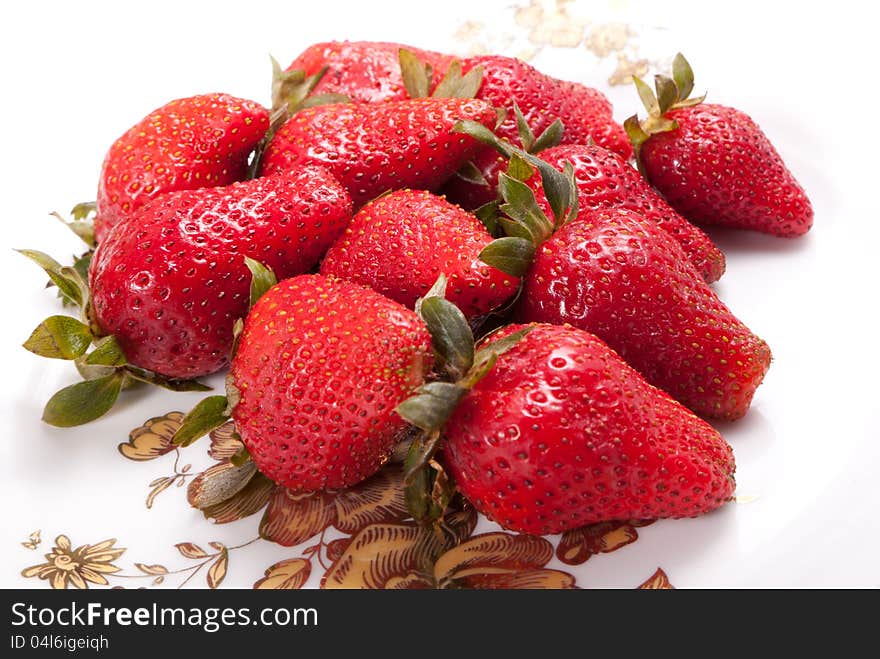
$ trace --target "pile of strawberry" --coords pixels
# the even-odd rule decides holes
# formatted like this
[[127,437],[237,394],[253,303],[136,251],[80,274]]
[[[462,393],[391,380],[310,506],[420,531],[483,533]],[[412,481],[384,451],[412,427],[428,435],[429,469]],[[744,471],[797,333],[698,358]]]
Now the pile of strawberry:
[[519,60],[495,55],[462,59],[397,44],[345,42],[313,45],[284,70],[275,63],[272,109],[220,93],[175,100],[147,115],[112,145],[103,164],[96,203],[77,206],[70,226],[94,248],[68,268],[37,251],[24,251],[45,269],[64,301],[81,307],[81,320],[63,314],[44,320],[24,345],[36,354],[72,360],[85,380],[59,391],[46,406],[43,420],[58,427],[82,424],[106,413],[125,388],[143,381],[178,390],[205,389],[196,379],[229,367],[226,394],[207,397],[186,416],[174,442],[185,446],[231,418],[246,449],[231,459],[237,466],[250,461],[267,477],[296,493],[348,487],[373,475],[396,450],[406,450],[406,499],[415,519],[440,526],[451,499],[461,495],[487,517],[512,530],[546,535],[605,520],[695,516],[730,501],[735,489],[733,451],[706,419],[734,420],[744,415],[771,362],[770,348],[730,312],[709,285],[724,273],[725,257],[698,225],[718,224],[793,238],[810,229],[813,211],[806,196],[757,124],[738,110],[690,97],[694,76],[684,57],[676,56],[672,77],[656,76],[656,91],[635,80],[648,116],[615,123],[609,101],[597,90],[550,77]]

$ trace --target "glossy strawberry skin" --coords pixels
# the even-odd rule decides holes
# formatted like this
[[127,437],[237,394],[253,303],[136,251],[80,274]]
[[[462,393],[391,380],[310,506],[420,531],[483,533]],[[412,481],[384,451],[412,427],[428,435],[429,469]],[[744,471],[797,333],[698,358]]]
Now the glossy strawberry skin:
[[479,260],[479,252],[493,240],[478,218],[440,197],[425,191],[399,190],[369,202],[354,217],[345,232],[330,249],[321,265],[321,274],[333,275],[366,285],[412,309],[417,299],[425,294],[442,273],[448,277],[447,296],[468,318],[485,314],[499,306],[516,293],[520,279],[505,274]]
[[679,123],[676,130],[652,135],[641,147],[640,157],[648,179],[681,214],[697,224],[713,224],[754,230],[782,237],[795,237],[805,234],[812,226],[814,214],[809,199],[765,134],[749,116],[733,108],[712,104],[700,104],[692,107],[671,111],[667,116]]
[[335,104],[306,109],[296,114],[281,127],[268,146],[263,159],[262,174],[267,175],[297,168],[305,164],[320,164],[330,169],[350,193],[356,208],[385,191],[405,188],[436,189],[477,151],[479,144],[473,138],[450,130],[458,121],[467,119],[491,126],[495,119],[495,112],[485,102],[469,99],[434,99],[426,98],[375,104]]
[[653,223],[630,210],[595,211],[563,227],[539,248],[534,263],[524,279],[523,293],[516,312],[520,320],[561,324],[568,323],[597,335],[654,384],[700,415],[712,418],[732,420],[744,415],[771,362],[770,348],[731,313],[686,259],[679,245]]
[[432,364],[431,336],[417,314],[363,286],[319,275],[303,275],[281,282],[263,295],[248,315],[231,370],[231,382],[241,395],[231,414],[237,429],[261,473],[295,493],[351,486],[375,473],[388,458],[406,424],[394,409],[422,383]]
[[[463,63],[463,71],[480,65],[483,69],[483,82],[476,96],[499,108],[507,109],[507,117],[495,132],[499,136],[517,146],[521,146],[513,106],[517,104],[535,135],[539,135],[558,118],[565,125],[561,144],[586,144],[591,141],[618,154],[625,160],[632,156],[632,148],[624,130],[613,118],[611,104],[605,96],[597,90],[575,82],[564,81],[542,73],[530,65],[518,59],[494,55],[467,58]],[[494,149],[485,148],[475,156],[474,163],[488,182],[489,186],[475,185],[457,177],[451,179],[445,190],[449,197],[467,209],[473,209],[494,199],[498,172],[504,170],[500,166],[500,157]]]
[[391,100],[407,100],[409,96],[404,86],[399,63],[398,53],[401,48],[407,49],[432,67],[432,87],[439,83],[453,59],[451,56],[398,43],[359,41],[324,42],[311,45],[293,60],[287,71],[299,69],[312,76],[327,66],[327,71],[315,89],[314,94],[333,93],[346,95],[355,102],[376,103]]
[[245,178],[248,156],[267,131],[269,124],[269,112],[259,104],[225,94],[207,94],[175,100],[153,111],[114,142],[105,157],[102,167],[97,198],[96,237],[100,241],[111,227],[159,195],[171,191],[228,185]]
[[[460,490],[479,511],[511,531],[549,535],[600,521],[695,516],[716,508],[731,498],[735,488],[733,451],[715,429],[647,382],[596,336],[572,327],[537,324],[521,342],[499,358],[495,366],[462,401],[447,425],[443,459]],[[523,327],[515,325],[504,328],[491,341]]]
[[90,270],[91,310],[102,332],[115,335],[130,363],[168,377],[193,378],[215,372],[227,365],[234,321],[247,314],[251,276],[243,260],[246,255],[273,269],[280,280],[309,270],[342,232],[351,216],[351,201],[344,189],[323,168],[309,167],[288,175],[257,179],[221,188],[171,192],[158,198],[113,228],[95,251]]
[[[633,211],[654,222],[679,242],[692,264],[696,267],[707,282],[718,281],[725,269],[725,257],[706,234],[677,213],[647,182],[636,170],[620,157],[600,147],[579,145],[556,146],[541,152],[540,158],[562,171],[565,161],[573,164],[579,196],[579,209],[582,214],[599,209],[625,209]],[[536,174],[529,182],[543,208],[549,213],[549,206],[543,193],[540,177]]]

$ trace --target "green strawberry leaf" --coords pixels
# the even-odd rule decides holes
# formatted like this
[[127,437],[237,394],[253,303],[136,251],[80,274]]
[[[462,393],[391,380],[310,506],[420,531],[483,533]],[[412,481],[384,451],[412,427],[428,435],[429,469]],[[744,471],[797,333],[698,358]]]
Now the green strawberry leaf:
[[95,348],[84,360],[86,364],[113,367],[122,366],[128,363],[125,355],[115,338],[112,335],[101,338],[95,342]]
[[312,92],[326,73],[328,69],[324,67],[318,72],[308,77],[303,70],[283,71],[274,57],[270,56],[273,71],[272,92],[272,114],[276,117],[281,117],[282,122],[302,108],[302,103]]
[[682,101],[688,98],[693,89],[694,83],[694,73],[689,63],[681,53],[677,53],[673,61],[673,79],[678,91],[678,101]]
[[563,175],[565,178],[571,194],[568,203],[568,213],[561,221],[557,223],[556,229],[577,218],[579,211],[579,196],[576,177],[573,164],[569,161],[563,163]]
[[547,127],[535,141],[530,149],[526,150],[534,154],[559,144],[564,134],[564,126],[560,119],[556,119],[551,125]]
[[472,366],[474,354],[474,338],[465,316],[454,304],[438,296],[430,296],[422,299],[419,314],[426,324],[431,335],[433,348],[440,360],[440,364],[453,379],[461,378]]
[[483,174],[472,161],[468,161],[454,174],[459,178],[474,185],[489,187],[489,183]]
[[536,240],[539,240],[539,236],[533,235],[526,226],[515,220],[504,216],[499,216],[497,220],[503,231],[504,235],[511,237],[523,238],[534,244]]
[[535,136],[529,125],[516,102],[514,101],[513,105],[516,121],[518,134],[520,139],[522,148],[530,153],[535,142]]
[[232,334],[232,343],[229,355],[229,361],[231,362],[237,351],[241,335],[244,328],[244,322],[241,318],[237,318],[233,323]]
[[55,212],[49,214],[63,224],[83,241],[89,248],[94,249],[97,243],[94,237],[94,222],[89,216],[93,211],[95,206],[94,202],[83,204],[79,204],[72,210],[73,220],[69,221],[63,218],[59,213]]
[[94,253],[93,249],[88,251],[75,258],[75,259],[72,265],[84,282],[88,280],[88,273],[90,265]]
[[656,116],[660,114],[659,105],[657,98],[649,86],[637,76],[633,75],[632,78],[640,98],[649,115]]
[[573,189],[565,175],[554,167],[534,156],[529,156],[529,162],[537,167],[541,177],[543,189],[548,202],[553,212],[555,220],[554,225],[559,225],[577,196],[577,189]]
[[432,458],[439,445],[439,433],[428,433],[417,438],[412,442],[404,464],[404,499],[409,513],[417,523],[432,526],[441,520],[455,492],[455,487],[441,466]]
[[[429,519],[431,482],[432,478],[431,470],[427,465],[428,460],[425,456],[429,453],[423,446],[426,442],[426,438],[422,434],[411,442],[404,464],[404,500],[408,511],[414,520],[420,524],[425,522]],[[435,432],[431,439],[439,440],[440,434]]]
[[535,243],[528,239],[519,237],[508,236],[496,239],[490,243],[480,252],[479,257],[483,262],[505,273],[515,277],[522,277],[528,270],[532,263],[535,252]]
[[454,125],[451,130],[453,132],[466,134],[486,145],[494,148],[506,157],[510,157],[513,152],[513,148],[506,142],[498,138],[493,131],[482,124],[471,120],[461,120]]
[[168,378],[146,370],[135,367],[129,364],[125,366],[125,373],[133,379],[177,392],[200,392],[211,391],[211,387],[202,383],[197,380],[187,379]]
[[253,307],[262,295],[277,283],[277,279],[273,271],[259,262],[248,257],[244,257],[245,263],[251,273],[252,277],[250,288],[250,306]]
[[110,410],[116,401],[121,390],[124,376],[122,373],[115,373],[106,376],[84,381],[64,388],[51,397],[45,406],[42,419],[48,424],[58,427],[71,427],[83,424],[98,418]]
[[415,306],[415,311],[419,316],[421,312],[421,304],[424,300],[432,297],[445,298],[448,281],[447,277],[441,273],[431,287],[425,294],[425,295],[418,299]]
[[74,221],[82,221],[87,219],[92,215],[96,214],[97,210],[97,203],[93,201],[91,202],[82,202],[77,204],[71,209],[70,213]]
[[473,213],[482,223],[490,235],[494,237],[497,235],[499,219],[499,203],[496,201],[491,201],[474,210]]
[[[90,249],[89,251],[85,252],[78,257],[74,257],[74,261],[72,266],[80,276],[80,277],[84,283],[88,280],[88,271],[94,251]],[[61,301],[63,307],[73,306],[73,304],[59,289],[57,296]],[[48,283],[51,287],[52,282]]]
[[[81,377],[85,380],[92,380],[111,375],[118,372],[118,367],[87,364],[85,361],[86,357],[82,356],[74,360],[74,364]],[[123,382],[123,389],[132,384],[133,382],[131,378],[126,378]]]
[[416,54],[406,48],[401,48],[398,52],[398,59],[404,86],[410,98],[416,99],[428,97],[430,92],[430,85],[432,77],[432,70],[430,65],[420,60]]
[[659,113],[661,115],[665,114],[679,98],[679,91],[674,80],[666,76],[660,75],[655,75],[655,86],[657,94],[657,98]]
[[444,382],[432,382],[421,386],[414,395],[400,403],[396,409],[397,413],[409,423],[425,431],[439,431],[443,426],[465,394],[467,390],[455,384]]
[[94,338],[88,326],[76,319],[69,316],[55,315],[44,320],[32,333],[22,346],[28,350],[43,357],[70,360],[78,358],[85,353]]
[[226,412],[228,402],[226,396],[215,395],[207,397],[198,403],[183,419],[180,426],[172,438],[172,444],[183,447],[188,446],[201,437],[229,421],[229,417]]
[[492,370],[499,357],[515,346],[531,331],[532,327],[527,327],[503,338],[477,351],[473,367],[464,378],[456,384],[469,391]]
[[495,341],[490,345],[480,348],[475,355],[475,365],[479,366],[489,361],[493,356],[497,358],[516,346],[533,328],[531,327],[526,327]]
[[482,66],[473,67],[466,75],[461,75],[461,63],[455,59],[451,64],[444,77],[430,96],[437,98],[473,98],[479,90],[482,83],[483,71]]
[[51,257],[39,251],[23,249],[17,251],[35,262],[43,269],[60,291],[69,301],[77,306],[82,307],[88,299],[88,289],[84,280],[75,268],[62,266]]
[[338,93],[325,93],[309,96],[303,100],[296,109],[301,110],[318,106],[335,104],[340,103],[351,103],[352,99],[348,96]]
[[251,461],[251,457],[247,449],[243,445],[237,453],[236,453],[230,458],[230,462],[236,466],[241,466]]
[[553,233],[553,223],[547,217],[537,203],[533,192],[530,187],[521,181],[502,172],[499,176],[499,191],[505,202],[499,209],[526,230],[529,237],[535,245],[539,245]]
[[507,175],[519,181],[526,181],[534,175],[535,170],[530,164],[516,153],[511,156],[508,166]]

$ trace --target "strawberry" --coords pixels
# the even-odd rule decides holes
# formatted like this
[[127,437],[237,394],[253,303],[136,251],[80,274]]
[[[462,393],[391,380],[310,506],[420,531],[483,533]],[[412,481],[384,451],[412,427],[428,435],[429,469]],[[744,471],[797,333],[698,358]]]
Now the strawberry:
[[328,252],[321,265],[321,274],[332,275],[367,285],[394,300],[412,308],[418,298],[426,294],[441,273],[448,277],[447,297],[468,317],[483,315],[500,305],[517,291],[520,279],[505,274],[479,260],[479,254],[493,239],[476,217],[442,198],[427,192],[406,189],[393,192],[367,203],[353,218],[345,232]]
[[[524,338],[498,358],[496,365],[466,394],[446,424],[443,463],[462,493],[480,512],[508,529],[524,533],[551,534],[602,521],[695,516],[715,509],[733,497],[735,464],[732,450],[716,430],[661,391],[653,387],[597,337],[573,327],[536,324]],[[514,324],[489,337],[488,347],[522,328]]]
[[805,234],[813,224],[813,209],[806,194],[765,134],[749,116],[735,108],[702,102],[705,96],[695,99],[688,98],[693,86],[693,72],[682,54],[677,54],[674,63],[673,79],[663,76],[656,76],[657,92],[656,96],[643,81],[636,79],[639,92],[649,111],[649,117],[640,124],[635,116],[627,120],[627,129],[637,151],[640,167],[650,182],[682,214],[696,224],[711,224],[758,231],[782,237],[795,237]]
[[234,321],[247,313],[250,275],[244,261],[247,256],[269,266],[283,279],[311,269],[346,226],[351,214],[351,202],[345,190],[323,168],[305,167],[293,173],[212,188],[167,193],[148,204],[111,230],[97,248],[90,268],[91,312],[101,333],[114,335],[129,363],[170,378],[193,378],[216,371],[227,364]]
[[[476,67],[482,67],[482,83],[476,96],[499,108],[507,109],[507,117],[495,132],[499,137],[515,144],[520,143],[520,132],[516,115],[521,112],[521,119],[537,134],[541,134],[557,120],[561,121],[563,128],[560,144],[585,144],[593,142],[614,152],[627,160],[632,154],[632,149],[621,126],[613,120],[611,104],[603,94],[597,90],[578,83],[556,79],[515,58],[493,55],[464,59],[462,69],[466,71]],[[478,182],[460,177],[452,178],[444,191],[450,198],[469,210],[495,199],[495,190],[498,172],[504,168],[498,154],[490,149],[484,149],[474,157],[474,164],[484,182]],[[527,150],[531,150],[531,144],[521,144]]]
[[302,70],[308,75],[316,74],[326,67],[326,72],[314,90],[316,94],[343,94],[355,102],[374,103],[390,100],[404,100],[409,98],[403,79],[399,62],[399,50],[404,49],[410,51],[420,60],[431,65],[431,87],[436,86],[454,58],[445,54],[418,49],[407,45],[384,42],[354,41],[316,43],[310,46],[293,60],[288,70]]
[[[725,270],[725,257],[706,234],[683,218],[626,162],[619,156],[598,146],[569,145],[553,147],[541,152],[540,158],[561,171],[565,162],[570,162],[573,166],[578,192],[578,201],[581,211],[622,208],[634,211],[655,223],[670,235],[680,244],[688,259],[697,269],[707,282],[717,281]],[[550,208],[544,196],[540,177],[535,175],[528,182],[535,192],[539,204],[545,210]]]
[[346,188],[357,207],[386,191],[408,187],[429,189],[438,187],[476,151],[479,145],[470,137],[453,133],[452,128],[460,119],[471,119],[487,127],[495,120],[495,112],[483,102],[465,99],[439,99],[426,98],[406,101],[391,101],[378,105],[333,104],[302,110],[282,126],[267,147],[263,160],[263,175],[289,170],[307,163],[321,164],[329,168]]
[[630,210],[616,209],[580,213],[577,219],[562,227],[539,248],[526,277],[516,316],[521,320],[561,324],[568,323],[597,335],[653,384],[661,388],[695,412],[706,417],[733,420],[744,415],[769,366],[771,355],[769,347],[730,312],[689,262],[678,243],[653,222]]
[[224,94],[206,94],[175,100],[155,110],[132,127],[113,143],[105,157],[100,175],[95,223],[96,239],[101,240],[111,227],[159,195],[171,191],[228,185],[245,177],[248,156],[262,138],[269,126],[269,112],[259,104]]
[[469,119],[488,127],[494,122],[495,114],[491,107],[481,101],[466,99],[441,99],[425,98],[372,105],[341,103],[305,109],[296,114],[280,128],[268,146],[263,158],[262,174],[266,175],[298,168],[306,163],[321,164],[331,170],[350,193],[356,207],[389,190],[405,188],[436,189],[474,154],[480,144],[469,136],[453,133],[452,128],[458,120]]
[[322,275],[301,275],[279,283],[261,297],[247,316],[230,372],[229,384],[237,399],[231,413],[236,428],[260,472],[295,493],[351,486],[375,473],[388,458],[406,424],[394,408],[422,383],[432,364],[431,338],[422,320],[411,311],[368,288]]

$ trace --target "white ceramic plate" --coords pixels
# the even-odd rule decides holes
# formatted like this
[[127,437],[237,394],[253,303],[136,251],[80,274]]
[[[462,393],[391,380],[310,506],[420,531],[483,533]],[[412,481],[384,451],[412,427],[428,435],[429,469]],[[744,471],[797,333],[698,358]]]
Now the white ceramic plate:
[[[639,108],[634,89],[607,85],[620,53],[630,61],[649,59],[652,73],[683,49],[697,72],[697,90],[708,89],[711,100],[737,106],[752,115],[771,138],[811,197],[817,214],[814,230],[795,242],[728,230],[710,232],[728,256],[728,271],[716,289],[729,306],[773,347],[774,362],[745,420],[718,426],[736,451],[739,502],[699,519],[660,522],[640,529],[620,528],[593,538],[592,550],[618,549],[572,566],[534,550],[535,567],[564,571],[582,587],[636,587],[661,568],[675,587],[878,587],[876,479],[880,456],[878,431],[875,257],[880,216],[872,198],[875,93],[864,83],[868,32],[848,8],[799,8],[796,19],[767,3],[737,3],[736,14],[721,16],[705,3],[589,2],[533,4],[446,2],[440,17],[425,3],[346,3],[327,1],[306,7],[254,1],[242,16],[237,3],[211,3],[210,15],[182,3],[154,2],[148,15],[120,5],[101,9],[54,2],[49,16],[24,2],[7,11],[11,37],[0,41],[6,80],[2,109],[4,212],[2,263],[5,311],[0,340],[4,367],[0,388],[6,432],[0,447],[0,482],[4,505],[0,536],[0,586],[11,587],[75,586],[85,563],[104,570],[109,586],[206,586],[208,575],[222,587],[252,587],[273,564],[272,581],[318,586],[323,569],[342,545],[328,543],[347,534],[329,527],[316,551],[317,538],[289,548],[255,538],[261,515],[215,526],[186,504],[184,485],[212,462],[202,444],[148,461],[127,460],[118,449],[133,428],[168,411],[189,409],[200,396],[151,391],[130,395],[107,417],[79,429],[59,430],[40,424],[41,406],[55,390],[76,380],[71,366],[39,359],[19,347],[33,326],[59,309],[40,272],[10,248],[35,247],[62,258],[79,249],[75,238],[46,214],[93,198],[100,162],[109,144],[134,121],[171,98],[221,90],[267,102],[268,52],[288,61],[310,42],[332,38],[383,39],[463,53],[481,45],[509,54],[531,56],[534,64],[550,73],[595,85],[610,95],[621,120]],[[351,532],[356,525],[329,501],[320,513]],[[146,507],[147,493],[173,476],[173,482]],[[542,573],[547,583],[571,580],[556,573]],[[604,44],[623,49],[598,57]],[[476,534],[495,529],[481,520]]]

